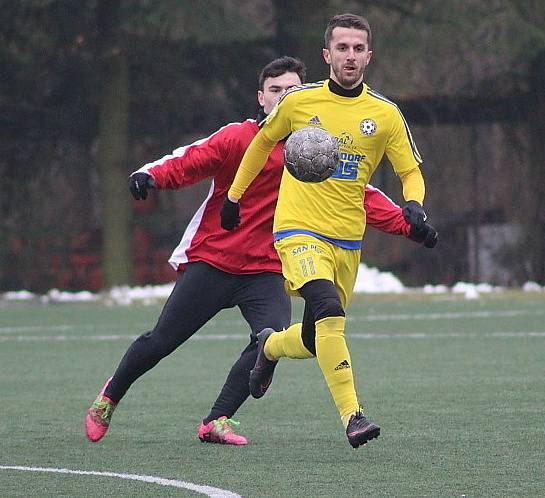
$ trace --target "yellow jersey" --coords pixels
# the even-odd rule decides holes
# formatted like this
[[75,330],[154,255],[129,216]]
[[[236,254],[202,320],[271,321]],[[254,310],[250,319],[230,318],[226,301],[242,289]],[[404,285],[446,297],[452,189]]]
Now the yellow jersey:
[[[404,198],[423,202],[424,186],[419,167],[422,161],[407,125],[398,107],[392,102],[364,84],[359,96],[343,96],[330,90],[333,86],[327,81],[307,84],[289,89],[268,116],[263,126],[246,152],[229,193],[230,197],[238,199],[253,179],[258,174],[272,147],[295,130],[309,126],[322,127],[338,139],[340,151],[340,159],[336,170],[330,178],[320,183],[304,183],[297,180],[284,168],[274,220],[273,231],[276,239],[299,233],[306,233],[323,238],[348,249],[359,249],[365,228],[365,213],[363,205],[364,188],[385,153],[404,184]],[[411,181],[403,181],[410,177]]]

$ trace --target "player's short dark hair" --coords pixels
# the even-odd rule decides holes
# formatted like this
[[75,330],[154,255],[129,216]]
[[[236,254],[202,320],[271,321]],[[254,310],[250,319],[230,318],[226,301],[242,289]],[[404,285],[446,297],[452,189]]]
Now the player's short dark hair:
[[329,49],[333,28],[340,27],[353,28],[367,32],[368,46],[371,47],[372,35],[370,25],[366,18],[354,14],[346,13],[337,15],[330,19],[326,28],[324,37],[325,41],[325,47]]
[[259,76],[259,89],[264,90],[264,83],[266,79],[280,76],[288,72],[296,73],[299,77],[302,83],[304,83],[306,79],[306,65],[299,59],[288,56],[283,56],[276,59],[267,64],[262,70]]

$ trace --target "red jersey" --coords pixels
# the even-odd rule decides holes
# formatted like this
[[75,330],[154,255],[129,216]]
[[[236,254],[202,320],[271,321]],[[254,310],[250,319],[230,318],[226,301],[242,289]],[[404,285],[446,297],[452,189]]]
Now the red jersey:
[[[175,189],[194,184],[206,178],[211,178],[211,185],[207,196],[189,223],[179,243],[168,261],[177,270],[182,270],[187,262],[203,261],[225,272],[233,274],[253,274],[267,272],[281,273],[281,264],[273,245],[272,228],[274,214],[283,167],[283,141],[277,144],[270,155],[264,168],[247,190],[240,208],[241,223],[235,231],[226,231],[220,227],[220,213],[224,201],[246,149],[259,130],[257,122],[251,118],[241,123],[228,124],[206,138],[175,150],[172,154],[152,163],[147,164],[137,171],[150,173],[159,189]],[[368,224],[386,233],[408,235],[410,227],[403,218],[400,207],[378,189],[368,186],[365,192],[365,207]]]

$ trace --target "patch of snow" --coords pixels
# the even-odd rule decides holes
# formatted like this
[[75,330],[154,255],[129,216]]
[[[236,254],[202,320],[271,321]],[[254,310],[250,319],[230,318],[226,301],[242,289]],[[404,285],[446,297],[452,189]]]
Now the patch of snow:
[[[101,301],[108,305],[129,305],[135,302],[150,304],[164,302],[170,295],[174,286],[174,282],[161,285],[151,285],[139,287],[120,286],[98,293],[92,293],[88,291],[70,292],[52,289],[43,295],[38,295],[25,290],[17,291],[11,291],[0,294],[0,301],[27,301],[38,300],[43,303],[74,302],[90,302]],[[421,292],[425,294],[451,294],[462,295],[469,300],[478,299],[481,294],[503,292],[505,288],[483,283],[476,284],[464,282],[459,282],[450,288],[445,285],[426,285],[421,288],[406,288],[399,279],[390,272],[384,272],[361,263],[359,266],[354,288],[354,293],[387,294],[401,294],[407,292]],[[534,282],[526,282],[522,287],[523,292],[545,292],[545,288]]]

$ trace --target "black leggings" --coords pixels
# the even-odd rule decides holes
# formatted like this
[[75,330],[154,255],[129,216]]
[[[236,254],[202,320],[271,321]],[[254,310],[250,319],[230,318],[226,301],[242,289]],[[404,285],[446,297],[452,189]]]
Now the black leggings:
[[304,299],[305,303],[302,325],[302,340],[304,345],[314,356],[316,355],[315,340],[316,331],[315,326],[315,322],[327,317],[340,316],[346,316],[335,286],[331,281],[321,279],[309,282],[302,287],[299,292]]
[[230,371],[225,384],[208,418],[213,419],[223,415],[231,417],[249,395],[248,377],[257,357],[256,334],[267,326],[279,331],[289,326],[291,311],[291,303],[284,290],[282,275],[274,273],[264,273],[252,275],[234,275],[223,272],[203,262],[188,263],[185,270],[180,274],[172,291],[153,330],[144,333],[133,342],[124,355],[104,395],[118,402],[137,379],[182,344],[222,309],[238,306],[251,329],[250,342]]

